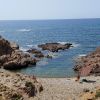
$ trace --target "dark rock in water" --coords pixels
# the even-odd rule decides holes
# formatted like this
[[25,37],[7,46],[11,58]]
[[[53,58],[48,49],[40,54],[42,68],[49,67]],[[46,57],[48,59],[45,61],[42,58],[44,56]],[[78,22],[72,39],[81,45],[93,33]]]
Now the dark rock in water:
[[52,59],[52,56],[51,55],[47,55],[46,58],[48,58]]
[[43,58],[45,56],[41,53],[37,53],[39,54],[35,54],[35,57],[39,58]]
[[64,44],[56,43],[47,43],[45,44],[39,45],[37,46],[43,49],[41,50],[48,50],[52,52],[58,52],[59,50],[63,50],[68,49],[73,45],[69,43]]
[[42,52],[34,48],[31,49],[27,51],[27,52],[35,54],[41,53]]
[[0,38],[0,66],[5,69],[11,69],[9,70],[13,69],[17,69],[21,68],[26,67],[31,64],[33,65],[37,65],[36,64],[37,61],[28,54],[23,52],[20,50],[19,51],[19,46],[15,43],[10,43],[10,42],[6,40],[1,37]]
[[80,75],[81,76],[94,75],[100,75],[100,48],[98,48],[93,52],[91,53],[86,56],[81,58],[80,60],[74,68],[74,70],[78,72]]
[[44,56],[42,52],[36,49],[33,48],[27,51],[27,52],[31,53],[35,55],[35,57],[39,58],[43,58]]

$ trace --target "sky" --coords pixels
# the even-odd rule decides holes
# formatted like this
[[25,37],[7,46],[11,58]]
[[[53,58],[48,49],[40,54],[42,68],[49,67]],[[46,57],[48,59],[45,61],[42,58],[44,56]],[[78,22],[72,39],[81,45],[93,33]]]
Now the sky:
[[89,18],[100,18],[100,0],[0,0],[0,20],[23,20],[46,19],[72,19]]

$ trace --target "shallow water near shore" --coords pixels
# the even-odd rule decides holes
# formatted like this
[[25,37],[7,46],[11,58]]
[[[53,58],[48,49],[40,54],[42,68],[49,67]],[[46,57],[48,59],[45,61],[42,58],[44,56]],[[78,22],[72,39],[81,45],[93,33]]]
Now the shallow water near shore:
[[0,35],[1,35],[5,38],[11,41],[15,41],[16,42],[20,45],[20,49],[24,51],[28,50],[28,49],[33,47],[39,49],[37,46],[39,44],[51,42],[55,42],[66,43],[68,42],[73,44],[75,46],[67,50],[58,52],[59,53],[52,53],[50,52],[51,55],[53,55],[53,59],[47,59],[45,58],[41,60],[41,61],[37,63],[36,67],[31,66],[27,68],[20,70],[16,70],[19,72],[25,73],[26,74],[33,75],[33,74],[39,77],[73,77],[75,74],[72,68],[74,67],[75,63],[75,58],[79,56],[83,56],[83,55],[87,54],[92,51],[95,50],[96,47],[100,46],[100,19],[80,19],[74,20],[75,19],[71,20],[35,20],[37,21],[32,20],[28,21],[29,20],[23,21],[0,21]]

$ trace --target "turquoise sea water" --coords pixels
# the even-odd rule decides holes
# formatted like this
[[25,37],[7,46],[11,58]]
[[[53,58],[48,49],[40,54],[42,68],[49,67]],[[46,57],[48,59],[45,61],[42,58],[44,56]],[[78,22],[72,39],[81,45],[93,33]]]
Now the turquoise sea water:
[[96,47],[100,46],[100,19],[72,19],[68,20],[35,20],[11,21],[0,21],[0,35],[11,41],[15,41],[16,42],[20,45],[20,49],[24,50],[24,51],[28,49],[33,47],[37,48],[37,45],[40,44],[50,42],[59,42],[64,43],[68,42],[73,43],[74,47],[68,50],[62,51],[52,54],[55,57],[52,59],[43,59],[38,63],[37,63],[36,67],[31,66],[27,68],[21,70],[17,70],[20,72],[33,75],[34,73],[36,76],[43,77],[71,77],[75,75],[75,74],[72,68],[74,67],[75,63],[75,58],[81,55],[83,55],[87,54],[92,51],[95,50]]

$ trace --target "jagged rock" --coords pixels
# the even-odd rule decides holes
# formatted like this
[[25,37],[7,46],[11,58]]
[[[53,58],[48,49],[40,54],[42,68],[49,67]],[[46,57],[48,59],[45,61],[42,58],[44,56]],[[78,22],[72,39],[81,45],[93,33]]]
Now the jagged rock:
[[23,52],[20,50],[19,51],[19,47],[16,43],[12,43],[6,40],[1,37],[0,38],[0,67],[4,68],[5,69],[11,69],[9,70],[13,69],[17,69],[21,68],[26,67],[31,64],[34,65],[36,65],[37,60],[33,58],[28,54]]
[[59,50],[63,50],[68,49],[73,45],[69,43],[64,44],[56,43],[45,43],[47,44],[42,44],[37,46],[43,49],[41,50],[48,50],[52,52],[58,52]]
[[80,59],[79,63],[78,61],[75,67],[74,66],[74,70],[78,72],[80,75],[81,76],[94,75],[100,75],[100,48],[98,48],[93,52],[84,57],[80,58]]

